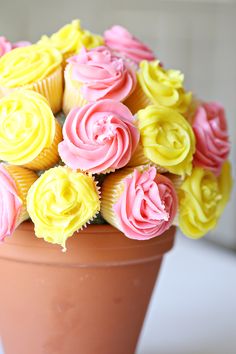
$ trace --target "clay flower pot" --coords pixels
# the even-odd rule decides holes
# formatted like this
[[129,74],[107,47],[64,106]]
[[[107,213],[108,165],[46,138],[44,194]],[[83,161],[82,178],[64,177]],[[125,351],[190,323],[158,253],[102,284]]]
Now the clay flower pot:
[[130,240],[114,228],[108,225],[92,225],[78,235],[69,239],[67,245],[68,251],[64,254],[58,246],[51,245],[34,236],[33,226],[31,222],[25,222],[0,248],[0,277],[1,281],[0,300],[0,334],[6,354],[130,354],[134,353],[152,292],[161,264],[164,253],[171,249],[173,245],[175,231],[174,227],[161,236],[148,241],[138,241]]

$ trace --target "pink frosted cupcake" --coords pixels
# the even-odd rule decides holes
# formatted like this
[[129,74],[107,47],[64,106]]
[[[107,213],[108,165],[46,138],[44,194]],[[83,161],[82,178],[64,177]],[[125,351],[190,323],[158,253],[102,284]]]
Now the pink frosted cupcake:
[[155,56],[152,50],[129,32],[126,28],[116,25],[105,31],[104,36],[105,44],[115,52],[116,54],[134,62],[137,65],[143,60],[151,61],[155,59]]
[[32,184],[37,180],[38,176],[32,171],[25,169],[21,167],[4,164],[0,164],[0,241],[3,241],[6,237],[11,235],[19,224],[30,217],[26,209],[26,197],[29,189]]
[[25,47],[32,45],[30,42],[26,41],[19,41],[17,42],[16,42],[12,44],[12,49],[18,48]]
[[12,45],[5,37],[1,36],[0,37],[0,57],[7,53],[8,52],[12,50]]
[[136,86],[136,76],[134,70],[124,60],[113,55],[111,51],[106,47],[102,46],[91,50],[82,49],[78,55],[68,59],[68,64],[65,71],[65,87],[63,103],[63,110],[67,115],[71,109],[75,107],[80,107],[89,102],[94,102],[103,99],[112,99],[118,101],[124,101],[134,90]]
[[126,168],[108,176],[103,184],[102,191],[102,201],[101,208],[102,214],[106,221],[124,233],[128,238],[140,240],[146,240],[160,235],[168,229],[173,223],[177,210],[177,196],[172,182],[166,177],[157,173],[155,167],[151,167],[146,169],[134,169]]
[[113,100],[102,100],[97,102],[88,104],[81,108],[76,108],[71,111],[67,117],[63,129],[63,135],[64,141],[60,143],[58,148],[61,158],[65,164],[73,169],[78,169],[94,173],[104,173],[124,167],[129,161],[138,144],[139,138],[139,134],[138,130],[134,125],[134,118],[128,108],[121,103]]
[[194,165],[198,166],[211,171],[216,175],[220,174],[223,163],[227,160],[230,150],[230,145],[229,141],[227,125],[224,108],[218,103],[215,102],[211,103],[204,103],[199,106],[195,114],[193,124],[193,128],[196,138],[196,152],[194,156]]

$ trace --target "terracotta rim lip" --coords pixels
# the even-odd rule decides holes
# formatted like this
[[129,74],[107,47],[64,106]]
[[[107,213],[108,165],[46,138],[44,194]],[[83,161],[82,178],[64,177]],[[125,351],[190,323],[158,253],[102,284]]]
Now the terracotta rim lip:
[[173,227],[161,236],[145,241],[133,240],[126,237],[119,231],[110,225],[90,225],[85,229],[68,239],[67,252],[63,253],[60,246],[46,242],[42,239],[37,238],[34,234],[34,227],[32,222],[28,221],[21,224],[13,236],[9,237],[0,247],[0,258],[10,262],[27,263],[34,265],[43,265],[68,268],[89,268],[114,267],[132,265],[154,261],[159,259],[173,247],[174,241],[175,227]]

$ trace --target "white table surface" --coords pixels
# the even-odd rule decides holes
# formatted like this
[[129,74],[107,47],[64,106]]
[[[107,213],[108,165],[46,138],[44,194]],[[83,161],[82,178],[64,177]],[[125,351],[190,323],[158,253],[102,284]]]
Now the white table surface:
[[155,289],[138,348],[137,354],[236,354],[236,254],[217,247],[203,240],[199,241],[189,240],[178,234],[174,249],[165,257],[158,284]]
[[178,235],[175,247],[166,257],[160,275],[158,284],[155,289],[141,338],[137,354],[236,354],[236,254],[209,243],[203,240],[195,241],[184,238],[182,235]]

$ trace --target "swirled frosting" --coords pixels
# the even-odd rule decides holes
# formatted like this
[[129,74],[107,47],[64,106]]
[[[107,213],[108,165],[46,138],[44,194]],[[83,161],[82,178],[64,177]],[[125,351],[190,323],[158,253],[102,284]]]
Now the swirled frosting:
[[8,52],[12,50],[12,45],[5,37],[1,36],[0,37],[0,57],[1,57],[7,53]]
[[85,30],[81,28],[80,21],[78,20],[73,20],[71,23],[64,26],[57,32],[50,37],[44,35],[38,43],[43,44],[50,45],[57,49],[63,54],[67,54],[76,53],[80,50],[82,46],[84,46],[89,49],[103,44],[103,40],[101,36],[91,34],[90,32]]
[[193,169],[192,174],[185,179],[179,190],[179,226],[182,232],[187,236],[191,238],[199,238],[205,235],[209,231],[215,227],[218,220],[218,214],[220,202],[222,197],[216,176],[210,171],[197,167]]
[[3,241],[6,237],[11,235],[14,231],[17,225],[17,220],[20,214],[22,206],[22,202],[18,194],[17,188],[15,183],[13,179],[4,167],[3,164],[0,164],[0,241]]
[[49,242],[61,245],[65,250],[67,238],[71,236],[78,230],[84,226],[89,220],[93,218],[100,208],[100,204],[99,197],[93,177],[89,175],[73,171],[65,167],[55,167],[44,173],[30,188],[27,199],[27,206],[29,214],[35,225],[35,232],[37,237],[42,238]]
[[55,119],[46,99],[39,94],[33,91],[26,90],[20,89],[22,90],[17,90],[1,99],[0,102],[0,159],[15,165],[23,165],[32,161],[41,153],[44,148],[50,147],[54,139],[56,127]]
[[156,105],[151,105],[142,110],[139,111],[137,115],[138,125],[141,138],[141,143],[145,156],[152,162],[167,169],[168,171],[179,175],[190,174],[192,169],[192,161],[195,150],[195,138],[191,126],[181,114],[174,110]]
[[85,99],[89,102],[93,102],[102,99],[113,99],[118,101],[122,101],[130,95],[136,86],[136,76],[132,68],[130,67],[120,58],[115,57],[107,47],[99,47],[88,51],[84,48],[81,49],[80,54],[67,60],[70,64],[71,68],[71,78],[80,91],[84,99]]
[[151,49],[134,36],[125,28],[121,26],[116,25],[105,31],[104,36],[105,44],[113,50],[118,54],[119,53],[126,58],[131,60],[138,64],[143,60],[151,61],[155,59],[155,56]]
[[12,88],[22,86],[36,82],[43,79],[49,75],[57,69],[60,65],[62,61],[62,57],[59,51],[53,48],[48,46],[38,45],[30,45],[32,46],[23,47],[15,49],[6,54],[0,58],[0,86],[5,87]]
[[217,175],[219,175],[224,162],[227,158],[230,152],[230,148],[227,125],[224,109],[219,103],[213,102],[211,103],[204,103],[198,107],[195,115],[193,124],[193,128],[196,138],[196,152],[194,156],[194,165],[210,170]]
[[139,137],[138,129],[134,125],[134,118],[129,110],[126,106],[119,102],[111,100],[103,100],[90,104],[88,104],[81,108],[76,108],[72,110],[67,117],[63,129],[63,135],[64,141],[59,144],[59,153],[65,164],[74,169],[79,169],[93,173],[99,173],[120,168],[126,165],[130,159],[132,154],[136,148],[138,143]]
[[152,167],[147,170],[142,172],[137,169],[134,170],[133,174],[124,179],[124,189],[122,193],[114,207],[115,214],[118,219],[121,229],[127,237],[140,240],[146,240],[160,235],[169,228],[172,224],[177,211],[177,198],[175,190],[171,181],[166,177],[156,173],[156,168]]
[[150,62],[146,61],[142,61],[140,64],[140,69],[138,72],[138,79],[142,89],[146,95],[151,101],[154,104],[159,104],[159,105],[174,109],[181,113],[185,113],[187,110],[191,102],[192,96],[191,92],[186,93],[183,86],[184,76],[180,71],[176,70],[165,70],[160,64],[158,60]]

